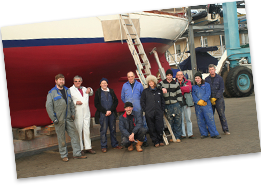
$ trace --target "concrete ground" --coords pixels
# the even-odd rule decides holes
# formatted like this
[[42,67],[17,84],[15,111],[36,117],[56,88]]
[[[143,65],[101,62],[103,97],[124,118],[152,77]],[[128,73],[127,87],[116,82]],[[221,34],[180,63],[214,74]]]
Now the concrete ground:
[[[125,149],[120,150],[111,148],[109,136],[108,139],[108,153],[102,153],[100,149],[100,141],[95,139],[92,143],[93,148],[96,152],[96,154],[87,154],[88,159],[72,159],[72,152],[69,146],[69,162],[66,163],[61,161],[60,155],[57,149],[49,150],[33,156],[22,157],[16,160],[17,178],[23,178],[30,177],[51,175],[69,173],[94,170],[114,168],[133,166],[169,162],[205,158],[243,154],[260,152],[260,144],[256,111],[255,96],[251,95],[250,97],[240,98],[225,98],[226,110],[226,115],[231,135],[224,135],[222,131],[219,119],[217,114],[215,114],[215,118],[217,129],[222,138],[220,139],[211,139],[213,138],[200,139],[200,135],[196,120],[195,110],[193,106],[192,111],[193,132],[196,139],[183,139],[181,143],[170,143],[170,145],[157,148],[154,148],[148,134],[149,147],[144,148],[143,152],[139,153],[135,151],[130,152]],[[120,133],[117,133],[118,142],[120,140]]]

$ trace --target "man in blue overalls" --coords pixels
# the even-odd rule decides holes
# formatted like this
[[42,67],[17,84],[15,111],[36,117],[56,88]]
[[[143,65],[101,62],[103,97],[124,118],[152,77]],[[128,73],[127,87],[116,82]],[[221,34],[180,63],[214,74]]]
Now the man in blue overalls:
[[[136,80],[135,81],[135,76],[134,72],[131,71],[127,73],[128,82],[124,83],[121,93],[121,101],[122,99],[123,103],[130,102],[133,104],[133,111],[140,112],[142,113],[142,111],[140,103],[140,98],[142,93],[144,89],[141,83]],[[144,128],[148,129],[145,117],[143,115],[143,122]],[[146,134],[144,139],[143,146],[147,147],[148,146]]]
[[208,67],[210,75],[209,76],[205,78],[205,81],[209,83],[211,87],[211,100],[213,112],[214,115],[215,109],[216,109],[218,113],[219,117],[222,127],[223,132],[227,135],[231,134],[230,133],[228,127],[227,121],[225,115],[225,104],[223,95],[224,89],[224,83],[223,79],[220,75],[216,74],[216,70],[214,65],[212,64],[211,63]]

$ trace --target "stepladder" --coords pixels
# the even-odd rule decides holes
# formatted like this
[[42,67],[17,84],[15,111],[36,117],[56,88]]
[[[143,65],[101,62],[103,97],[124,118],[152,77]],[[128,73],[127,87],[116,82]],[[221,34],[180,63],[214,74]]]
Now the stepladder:
[[162,117],[164,118],[164,122],[165,124],[163,125],[166,125],[170,134],[168,135],[167,136],[164,130],[163,133],[163,139],[166,145],[169,145],[169,142],[167,137],[170,136],[172,138],[173,142],[176,142],[176,139],[171,127],[171,126],[167,119],[165,115]]
[[[146,54],[135,27],[131,19],[130,14],[126,13],[128,14],[121,14],[119,15],[121,23],[121,25],[123,28],[127,37],[126,41],[128,45],[130,51],[133,57],[135,63],[137,75],[144,88],[147,88],[146,78],[145,76],[151,75],[151,71],[150,70],[151,66]],[[166,135],[164,131],[163,132],[163,139],[166,145],[170,145],[169,144],[167,137],[171,135],[173,142],[176,142],[176,139],[174,135],[170,125],[165,115],[164,116],[164,121],[169,131],[170,135]],[[156,48],[152,48],[154,49],[150,52],[155,54],[154,55],[159,67],[159,71],[161,75],[162,80],[166,79],[165,78],[165,72],[160,63],[156,50]]]

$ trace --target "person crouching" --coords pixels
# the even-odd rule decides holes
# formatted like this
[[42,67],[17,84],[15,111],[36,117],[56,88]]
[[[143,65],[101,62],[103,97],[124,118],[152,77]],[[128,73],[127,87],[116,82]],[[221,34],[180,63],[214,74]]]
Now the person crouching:
[[165,106],[165,101],[164,99],[162,90],[161,90],[156,87],[157,83],[157,79],[154,75],[151,75],[147,76],[146,81],[149,86],[142,93],[140,101],[141,102],[141,106],[145,114],[146,119],[149,130],[149,133],[153,143],[155,147],[164,146],[163,139],[163,132],[164,126],[163,117]]
[[137,142],[136,146],[136,150],[139,152],[141,152],[143,151],[141,147],[144,141],[146,132],[147,132],[147,129],[143,127],[142,117],[140,111],[138,112],[133,111],[133,104],[130,102],[126,102],[124,106],[125,110],[125,113],[119,117],[119,128],[122,134],[122,144],[130,151],[132,151],[134,149],[133,144],[135,142]]

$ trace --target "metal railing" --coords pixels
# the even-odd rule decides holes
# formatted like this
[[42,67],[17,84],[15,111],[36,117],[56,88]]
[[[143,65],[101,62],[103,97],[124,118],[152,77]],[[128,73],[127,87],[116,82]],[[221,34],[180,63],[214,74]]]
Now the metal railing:
[[[188,53],[182,52],[184,53],[171,54],[170,52],[166,52],[166,59],[169,63],[170,66],[175,65],[175,66],[180,63],[186,59],[190,56],[190,53]],[[226,46],[222,45],[224,46],[218,46],[217,45],[218,49],[217,51],[209,51],[208,53],[214,57],[218,59],[220,59],[226,49]]]

